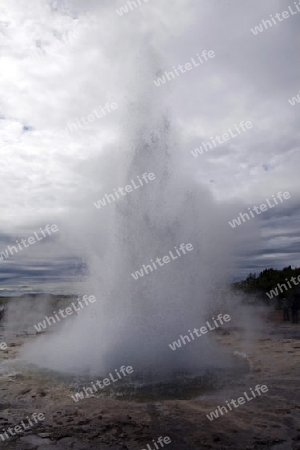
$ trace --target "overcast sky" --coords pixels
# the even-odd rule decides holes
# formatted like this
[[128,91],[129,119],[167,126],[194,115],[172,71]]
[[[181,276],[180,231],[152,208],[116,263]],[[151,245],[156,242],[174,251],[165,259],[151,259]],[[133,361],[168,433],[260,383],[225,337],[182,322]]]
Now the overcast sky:
[[[224,209],[224,227],[229,227],[228,221],[280,192],[290,192],[290,198],[231,230],[233,237],[236,267],[232,274],[234,280],[269,267],[299,266],[299,183],[299,121],[300,103],[293,106],[287,101],[300,92],[299,64],[300,11],[255,35],[250,29],[291,6],[296,11],[293,1],[266,0],[254,3],[246,0],[140,0],[141,4],[121,16],[115,11],[125,5],[125,0],[56,0],[2,0],[0,7],[0,185],[1,198],[0,253],[17,240],[31,236],[47,223],[58,225],[60,231],[0,262],[2,269],[0,275],[2,293],[32,291],[71,292],[86,273],[85,262],[73,243],[67,240],[69,220],[74,225],[98,197],[108,192],[97,166],[103,152],[110,148],[121,148],[124,137],[120,131],[120,125],[141,76],[144,84],[151,83],[166,71],[197,59],[197,53],[212,50],[216,56],[156,88],[166,97],[170,116],[179,137],[184,167],[198,183],[205,184],[220,207]],[[221,135],[242,121],[252,123],[252,128],[195,158],[190,152],[215,135]],[[117,104],[118,108],[80,129],[64,133],[69,123],[76,123],[76,118],[86,117],[108,102]],[[148,51],[155,69],[147,76],[141,68],[141,53]]]

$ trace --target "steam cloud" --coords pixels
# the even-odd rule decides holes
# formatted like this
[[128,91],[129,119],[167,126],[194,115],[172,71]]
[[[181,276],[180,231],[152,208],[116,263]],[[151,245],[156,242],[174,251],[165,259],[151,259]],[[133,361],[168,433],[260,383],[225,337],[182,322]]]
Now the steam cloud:
[[[203,338],[200,356],[198,346],[193,345],[174,356],[167,345],[187,329],[197,327],[219,299],[219,289],[227,280],[227,273],[223,269],[229,267],[230,234],[221,219],[223,210],[213,201],[211,194],[194,179],[192,174],[185,167],[176,130],[167,112],[167,101],[148,81],[156,69],[150,52],[140,56],[140,82],[138,87],[131,91],[132,97],[122,121],[122,147],[116,146],[102,153],[98,163],[99,177],[103,182],[102,193],[111,192],[113,187],[126,185],[139,174],[154,172],[155,180],[142,188],[96,211],[92,202],[98,199],[93,192],[86,200],[88,206],[84,219],[80,223],[72,216],[68,218],[69,231],[69,242],[76,242],[76,249],[84,258],[89,269],[89,280],[83,293],[97,296],[97,302],[91,307],[87,308],[72,321],[67,321],[60,333],[51,336],[45,335],[36,342],[25,347],[23,355],[27,360],[52,369],[66,372],[104,374],[123,364],[133,366],[135,370],[149,371],[165,375],[181,370],[193,373],[212,363],[211,353],[212,349],[208,339]],[[130,273],[151,259],[155,259],[181,243],[191,243],[194,250],[188,256],[181,258],[137,281],[133,280]],[[214,359],[220,361],[220,355]]]

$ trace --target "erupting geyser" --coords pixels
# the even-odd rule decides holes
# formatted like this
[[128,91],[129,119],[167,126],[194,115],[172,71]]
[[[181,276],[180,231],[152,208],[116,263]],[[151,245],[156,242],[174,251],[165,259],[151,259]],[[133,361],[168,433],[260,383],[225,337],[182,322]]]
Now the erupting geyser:
[[[82,294],[93,294],[98,300],[74,318],[64,320],[64,326],[58,334],[40,336],[37,342],[26,347],[23,355],[28,361],[59,371],[100,376],[123,365],[133,367],[135,372],[151,373],[151,377],[169,377],[178,372],[196,374],[205,367],[222,364],[219,352],[208,336],[204,336],[174,353],[168,345],[189,329],[198,328],[205,323],[217,300],[220,287],[227,281],[228,259],[228,229],[220,219],[222,215],[208,190],[198,183],[192,168],[186,160],[187,149],[182,149],[170,120],[162,111],[166,110],[161,92],[155,87],[149,87],[146,92],[138,92],[136,101],[132,100],[124,118],[121,148],[102,152],[99,158],[99,167],[101,187],[97,193],[92,192],[86,200],[84,219],[74,227],[73,218],[65,223],[65,228],[72,237],[78,251],[85,258],[89,271],[89,279],[82,289]],[[152,181],[97,209],[93,203],[120,186],[126,186],[144,173],[156,175]],[[192,250],[177,258],[163,259],[164,266],[157,265],[157,269],[137,278],[130,275],[151,262],[176,252],[175,247],[179,249],[181,244],[192,246]],[[219,309],[218,313],[226,312]]]

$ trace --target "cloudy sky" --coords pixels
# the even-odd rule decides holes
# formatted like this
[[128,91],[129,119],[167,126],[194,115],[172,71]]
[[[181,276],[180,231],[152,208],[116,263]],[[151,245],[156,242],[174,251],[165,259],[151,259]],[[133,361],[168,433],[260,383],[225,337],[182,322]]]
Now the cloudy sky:
[[[287,101],[300,92],[299,61],[300,16],[292,1],[265,0],[254,4],[247,0],[142,0],[122,15],[116,11],[126,4],[124,0],[33,0],[3,0],[0,5],[0,169],[1,211],[0,234],[0,253],[16,241],[31,236],[47,224],[57,224],[60,231],[1,261],[0,286],[2,293],[36,291],[71,292],[87,273],[84,259],[69,236],[68,225],[76,226],[97,196],[109,192],[101,175],[107,170],[103,161],[102,172],[97,170],[103,154],[111,149],[121,151],[124,140],[120,125],[140,83],[154,85],[153,80],[176,67],[189,63],[205,50],[214,52],[215,56],[156,88],[165,97],[169,115],[179,137],[184,167],[198,183],[205,185],[211,192],[215,201],[224,212],[224,227],[229,227],[228,221],[280,192],[290,192],[290,198],[231,230],[236,264],[231,279],[240,279],[252,271],[258,272],[267,267],[299,266],[299,142],[300,132],[299,121],[300,103],[293,106]],[[221,135],[242,121],[251,121],[253,127],[195,158],[190,152],[212,137]],[[286,10],[291,5],[294,13],[255,35],[251,30],[262,21]],[[152,69],[147,73],[142,63],[145,54],[150,56]],[[106,103],[118,105],[100,117],[101,109]],[[92,115],[94,119],[81,126],[75,121]]]

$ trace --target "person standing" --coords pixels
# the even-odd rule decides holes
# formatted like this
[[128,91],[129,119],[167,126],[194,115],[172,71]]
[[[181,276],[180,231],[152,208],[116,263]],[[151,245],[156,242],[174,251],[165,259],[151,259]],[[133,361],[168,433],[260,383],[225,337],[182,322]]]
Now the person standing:
[[294,323],[298,323],[299,321],[298,315],[299,303],[299,299],[297,295],[295,295],[292,300],[291,308],[292,316],[292,322]]

